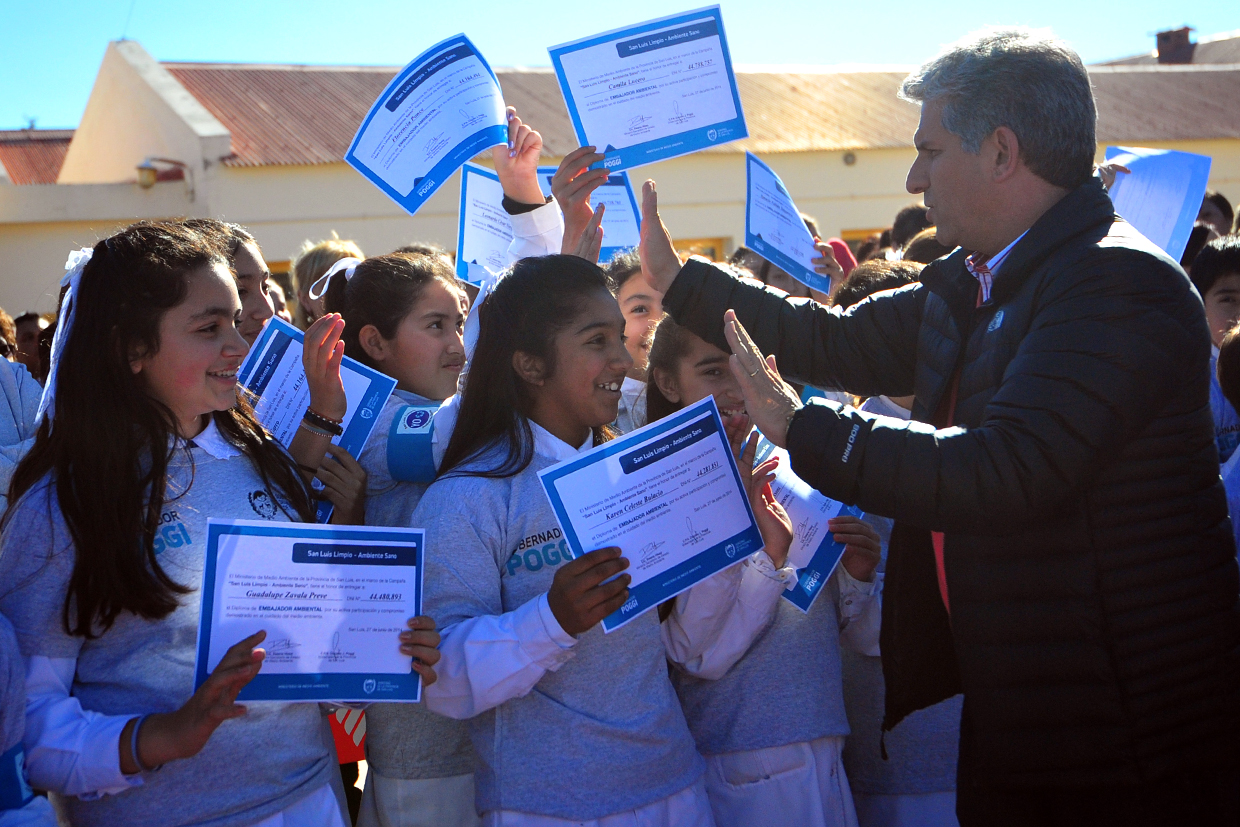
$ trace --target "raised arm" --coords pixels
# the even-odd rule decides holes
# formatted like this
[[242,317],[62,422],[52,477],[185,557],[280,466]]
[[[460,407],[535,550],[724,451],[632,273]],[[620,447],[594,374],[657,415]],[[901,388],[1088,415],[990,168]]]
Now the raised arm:
[[671,247],[671,239],[659,216],[654,182],[648,180],[643,188],[642,259],[656,288],[664,291],[663,307],[676,321],[725,351],[729,349],[723,331],[724,312],[731,308],[765,354],[775,354],[783,375],[796,381],[868,395],[911,395],[917,340],[925,294],[921,285],[879,295],[842,312],[805,299],[790,299],[781,291],[747,283],[722,268],[694,258],[682,265]]
[[[754,404],[749,410],[768,419],[757,423],[774,442],[785,439],[797,474],[826,495],[927,529],[1001,535],[1021,531],[1057,513],[1167,406],[1183,395],[1185,383],[1203,379],[1191,371],[1208,357],[1208,339],[1199,307],[1185,295],[1188,287],[1165,269],[1135,260],[1123,263],[1105,261],[1051,282],[1041,294],[1041,305],[977,427],[935,430],[931,425],[880,417],[831,404],[789,405],[790,421],[780,434],[781,418]],[[766,398],[771,375],[741,329],[732,366],[748,402]],[[1197,414],[1184,402],[1186,417]]]

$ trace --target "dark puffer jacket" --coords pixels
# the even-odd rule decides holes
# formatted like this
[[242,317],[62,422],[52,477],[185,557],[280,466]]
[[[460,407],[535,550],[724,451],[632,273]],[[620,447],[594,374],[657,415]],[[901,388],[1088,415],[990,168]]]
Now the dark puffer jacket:
[[[1117,216],[1096,178],[1064,197],[1016,245],[995,278],[991,299],[977,308],[978,288],[959,251],[924,268],[921,283],[874,296],[842,313],[746,284],[702,262],[686,263],[663,302],[676,320],[726,350],[720,320],[729,306],[787,377],[865,395],[916,395],[913,419],[931,422],[957,368],[961,373],[952,429],[881,418],[830,403],[812,403],[794,418],[787,437],[794,470],[826,495],[896,519],[885,584],[882,641],[889,728],[910,712],[963,690],[965,703],[960,776],[998,786],[1080,786],[1148,781],[1235,754],[1240,708],[1240,581],[1208,409],[1210,341],[1200,299],[1182,270]],[[944,531],[950,622],[939,596],[929,530]]]

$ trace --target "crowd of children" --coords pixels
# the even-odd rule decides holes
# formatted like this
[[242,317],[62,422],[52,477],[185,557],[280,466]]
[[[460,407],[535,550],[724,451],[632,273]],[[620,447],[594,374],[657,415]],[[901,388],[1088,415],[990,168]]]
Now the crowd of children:
[[[643,190],[642,248],[596,263],[603,232],[589,196],[607,177],[592,146],[568,154],[544,199],[536,177],[542,137],[509,109],[509,143],[492,151],[514,233],[508,272],[482,289],[459,282],[448,254],[421,243],[367,259],[356,245],[333,237],[301,251],[288,294],[272,280],[257,239],[243,227],[208,219],[135,224],[72,256],[46,368],[0,370],[9,415],[0,417],[0,473],[8,499],[0,539],[0,825],[325,825],[691,825],[952,825],[960,697],[921,711],[884,736],[878,638],[887,519],[838,517],[828,527],[846,551],[823,597],[805,613],[779,597],[797,578],[787,559],[795,528],[769,489],[777,460],[761,461],[728,354],[662,315],[661,296],[643,272],[643,254],[671,250],[652,181]],[[332,501],[335,521],[426,530],[426,610],[395,641],[427,686],[420,704],[376,703],[366,709],[367,776],[359,810],[349,812],[326,719],[318,703],[236,704],[237,693],[263,668],[262,631],[238,642],[197,691],[193,675],[207,517],[312,522],[317,497]],[[719,406],[765,548],[607,636],[598,623],[627,599],[626,549],[606,548],[573,558],[537,477],[540,470],[710,396]],[[817,240],[819,273],[832,279],[830,294],[815,292],[744,247],[728,261],[742,276],[844,312],[873,293],[915,282],[922,264],[943,254],[922,208],[910,208],[857,256],[839,240]],[[1218,380],[1212,396],[1220,459],[1234,508],[1240,507],[1240,334],[1240,239],[1233,234],[1207,243],[1191,266],[1215,342]],[[241,361],[273,314],[301,325],[311,409],[291,445],[274,442],[236,384]],[[358,458],[331,443],[348,410],[339,366],[346,355],[397,380]],[[806,387],[871,412],[908,419],[911,401]],[[421,409],[435,424],[421,445],[395,440],[393,422]],[[31,347],[10,341],[11,359]]]

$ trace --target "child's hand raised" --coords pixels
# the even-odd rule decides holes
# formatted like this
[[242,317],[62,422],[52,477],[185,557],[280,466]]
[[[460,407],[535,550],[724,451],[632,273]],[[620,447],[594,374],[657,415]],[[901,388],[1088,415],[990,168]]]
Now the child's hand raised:
[[670,234],[664,225],[658,212],[658,198],[654,180],[647,180],[642,189],[642,217],[639,250],[643,273],[655,288],[661,293],[666,294],[680,270],[682,263],[674,247]]
[[332,313],[320,318],[306,330],[303,345],[303,362],[310,394],[310,407],[318,414],[337,421],[342,420],[347,410],[347,401],[340,373],[340,367],[345,347],[341,339],[345,324],[340,314]]
[[596,151],[591,145],[576,149],[564,157],[552,179],[552,193],[562,212],[565,224],[564,239],[561,252],[565,254],[574,254],[578,241],[588,226],[595,213],[590,204],[590,197],[597,188],[608,180],[610,173],[604,169],[589,170],[590,165],[603,160],[604,156]]
[[542,204],[545,200],[537,178],[537,170],[543,144],[542,136],[518,118],[515,107],[509,106],[507,110],[508,124],[508,144],[492,148],[492,158],[505,195],[518,202],[525,204]]
[[630,563],[621,554],[620,549],[612,547],[590,552],[563,565],[556,572],[548,597],[548,605],[563,630],[570,635],[579,635],[591,629],[604,618],[620,608],[628,598],[628,585],[632,577],[625,573],[606,583],[602,582],[625,570]]
[[570,251],[566,250],[561,252],[582,258],[594,264],[598,263],[604,234],[601,223],[605,210],[605,205],[601,203],[581,233],[574,248]]
[[769,483],[774,480],[779,460],[777,456],[772,456],[754,468],[754,461],[760,437],[755,431],[741,449],[737,441],[730,439],[743,486],[746,492],[764,543],[764,550],[776,568],[782,568],[786,564],[794,534],[790,517],[774,496]]

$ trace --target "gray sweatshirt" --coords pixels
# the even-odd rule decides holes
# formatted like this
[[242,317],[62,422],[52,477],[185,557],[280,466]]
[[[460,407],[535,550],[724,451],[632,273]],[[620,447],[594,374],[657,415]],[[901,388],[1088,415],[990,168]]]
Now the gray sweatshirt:
[[[0,542],[0,609],[13,623],[23,656],[67,660],[76,664],[71,693],[84,710],[115,717],[175,711],[192,696],[207,517],[287,520],[250,462],[241,455],[227,457],[213,425],[203,439],[214,441],[213,454],[194,446],[191,458],[182,450],[170,464],[168,492],[155,545],[160,565],[173,580],[193,588],[170,615],[154,622],[123,612],[103,635],[91,641],[66,634],[61,613],[76,554],[49,477],[14,504]],[[327,783],[336,763],[326,722],[317,704],[255,703],[244,717],[223,722],[197,757],[170,763],[122,792],[84,800],[76,796],[53,796],[62,815],[79,827],[177,827],[181,825],[244,827],[278,812]]]
[[[599,625],[579,637],[573,656],[556,671],[548,671],[527,695],[509,700],[469,720],[471,737],[478,752],[477,803],[479,811],[510,810],[576,820],[590,820],[649,804],[687,788],[700,778],[704,770],[670,681],[657,613],[650,612],[606,636]],[[558,524],[538,478],[538,471],[554,463],[540,454],[526,470],[505,480],[451,475],[432,484],[419,504],[413,522],[427,530],[426,609],[444,627],[475,617],[508,613],[549,591],[557,568],[569,560]]]
[[[476,760],[466,724],[429,711],[424,704],[379,704],[367,706],[366,755],[371,769],[388,778],[409,779],[437,778],[473,773]],[[366,524],[381,526],[411,527],[413,513],[429,483],[401,482],[392,478],[388,461],[389,438],[396,415],[408,405],[431,406],[440,404],[409,392],[397,390],[392,394],[376,419],[374,430],[359,460],[368,475],[366,510]]]

